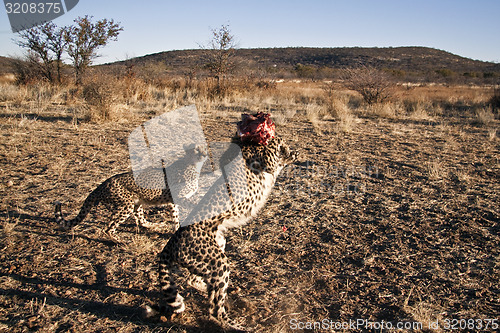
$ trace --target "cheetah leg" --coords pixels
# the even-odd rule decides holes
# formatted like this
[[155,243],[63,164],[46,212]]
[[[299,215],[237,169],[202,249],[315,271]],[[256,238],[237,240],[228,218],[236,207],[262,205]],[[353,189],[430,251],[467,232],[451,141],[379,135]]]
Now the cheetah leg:
[[168,205],[171,212],[172,220],[173,224],[174,224],[173,228],[173,232],[177,231],[180,227],[179,213],[179,209],[177,205],[172,203],[171,203]]
[[195,273],[195,275],[202,276],[206,285],[210,306],[209,312],[212,319],[221,324],[222,327],[234,329],[243,331],[244,329],[241,325],[230,319],[225,308],[225,303],[227,296],[227,290],[230,272],[227,258],[219,246],[214,243],[207,251],[210,253],[214,253],[214,260],[207,264],[201,263],[197,263],[196,266],[190,268],[190,271]]
[[202,293],[206,294],[208,289],[207,290],[207,285],[202,276],[200,276],[196,274],[190,274],[189,279],[188,277],[187,283],[188,285]]
[[[176,265],[171,261],[170,256],[163,253],[160,255],[159,272],[159,278],[160,290],[162,294],[162,300],[157,310],[161,312],[168,312],[176,314],[182,313],[185,309],[183,298],[178,292],[178,288],[175,282],[174,273],[177,269]],[[148,313],[155,314],[151,308],[146,308]]]
[[167,203],[166,206],[166,212],[169,216],[168,221],[172,223],[173,224],[173,228],[172,232],[175,232],[180,226],[179,213],[179,209],[177,205],[173,203]]
[[[172,221],[174,225],[172,233],[178,230],[180,226],[179,219],[179,211],[178,206],[172,203],[168,203],[166,206],[167,214],[170,216],[168,221]],[[140,226],[147,228],[157,228],[158,226],[163,224],[152,223],[147,221],[144,217],[143,209],[142,206],[137,207],[134,212],[134,216],[137,224],[139,219]],[[141,216],[142,214],[142,220],[140,216]]]
[[134,207],[130,205],[130,207],[124,204],[122,205],[115,205],[118,207],[122,207],[115,216],[113,216],[111,221],[107,228],[105,230],[105,234],[114,242],[120,243],[120,239],[116,236],[116,228],[121,224],[125,222],[130,216],[134,214]]
[[225,248],[226,242],[225,238],[222,232],[223,231],[218,230],[216,234],[215,241],[216,239],[217,244],[222,251],[223,252],[225,252]]
[[143,206],[141,204],[137,204],[134,206],[134,210],[133,217],[135,221],[137,227],[150,228],[154,227],[155,225],[156,224],[150,222],[145,219]]

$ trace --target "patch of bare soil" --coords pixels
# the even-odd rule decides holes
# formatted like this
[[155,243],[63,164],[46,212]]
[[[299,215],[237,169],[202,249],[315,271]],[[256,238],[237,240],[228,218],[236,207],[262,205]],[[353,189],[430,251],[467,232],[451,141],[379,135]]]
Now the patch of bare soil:
[[[285,332],[309,327],[319,332],[317,321],[341,332],[340,324],[358,320],[371,321],[372,327],[357,327],[358,331],[379,331],[377,323],[423,323],[413,331],[442,332],[448,320],[474,319],[476,324],[487,319],[500,320],[500,243],[499,210],[500,194],[499,141],[485,128],[464,122],[452,123],[445,119],[434,122],[361,118],[349,133],[338,132],[334,121],[322,122],[322,135],[299,113],[277,129],[301,155],[300,161],[284,170],[268,203],[253,222],[229,233],[226,251],[232,264],[229,294],[230,315],[241,320],[248,328],[263,332]],[[157,301],[156,256],[171,235],[168,228],[163,232],[138,232],[132,222],[118,229],[124,245],[111,245],[101,232],[108,219],[105,210],[95,210],[72,234],[58,231],[53,216],[53,204],[57,199],[63,203],[63,212],[72,218],[89,192],[106,178],[129,169],[127,136],[141,122],[118,124],[74,124],[62,113],[42,118],[5,111],[0,117],[1,220],[0,243],[0,332],[196,332],[221,331],[207,319],[208,302],[204,296],[186,286],[182,291],[188,305],[185,313],[169,322],[143,319],[140,307]],[[215,114],[203,117],[208,141],[228,141],[234,130],[238,114],[217,120]],[[159,221],[162,216],[150,209],[148,219]],[[428,324],[437,320],[440,328],[430,330]]]

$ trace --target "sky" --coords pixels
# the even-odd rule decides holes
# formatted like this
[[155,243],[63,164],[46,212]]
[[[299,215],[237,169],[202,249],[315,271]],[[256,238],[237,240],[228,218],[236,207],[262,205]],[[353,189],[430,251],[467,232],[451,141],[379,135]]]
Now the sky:
[[[119,0],[80,0],[75,8],[53,21],[60,26],[72,24],[74,19],[80,16],[91,15],[95,20],[106,18],[120,22],[124,29],[118,39],[99,51],[100,56],[95,63],[106,63],[169,50],[196,49],[209,43],[211,30],[227,24],[241,48],[296,47],[379,47],[422,46],[436,48],[469,58],[500,63],[500,0],[494,0],[398,0],[348,0],[344,1],[312,0],[303,1],[287,0],[220,1],[216,0],[192,1],[149,0],[145,1]],[[22,50],[11,40],[17,37],[11,30],[6,10],[0,6],[0,56],[22,55]]]

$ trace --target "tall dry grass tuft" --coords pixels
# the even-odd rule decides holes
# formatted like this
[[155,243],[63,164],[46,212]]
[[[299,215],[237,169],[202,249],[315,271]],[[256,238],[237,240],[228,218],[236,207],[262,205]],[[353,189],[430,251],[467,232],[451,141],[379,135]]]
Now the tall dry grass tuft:
[[314,132],[318,135],[323,135],[321,120],[327,113],[324,107],[320,105],[314,104],[307,104],[305,110],[306,116],[310,123],[312,124]]
[[[440,306],[434,305],[424,301],[423,302],[419,296],[419,301],[414,303],[415,304],[410,305],[410,299],[412,295],[414,289],[412,288],[409,293],[405,300],[403,305],[403,309],[406,313],[412,317],[415,322],[419,325],[424,325],[421,327],[412,327],[413,330],[418,331],[425,330],[430,323],[434,323],[436,322],[441,323],[443,310]],[[443,332],[439,326],[435,328],[432,331],[438,333]]]
[[390,102],[386,102],[384,103],[372,104],[367,106],[366,111],[367,114],[373,116],[384,118],[397,118],[400,114],[400,107],[398,104]]
[[350,99],[348,95],[344,94],[332,94],[331,91],[327,91],[327,96],[326,100],[328,113],[334,119],[338,121],[336,127],[337,127],[337,131],[346,133],[351,132],[356,123],[357,118],[349,107]]
[[346,112],[348,113],[344,113],[339,116],[339,121],[337,125],[337,130],[341,132],[347,133],[352,132],[353,129],[358,120],[358,119],[355,115],[350,112]]
[[477,124],[487,126],[491,124],[495,121],[495,117],[494,113],[491,110],[484,108],[483,109],[477,110],[475,116],[475,121]]
[[[421,301],[411,306],[406,303],[403,308],[405,312],[409,314],[413,318],[414,322],[413,325],[419,325],[417,326],[412,326],[411,329],[417,331],[426,332],[430,324],[438,322],[440,325],[442,322],[442,310],[440,307]],[[438,333],[443,332],[439,324],[431,331]]]
[[495,128],[489,128],[488,131],[488,138],[490,141],[494,141],[498,136],[497,135],[497,129]]
[[403,99],[403,106],[406,112],[410,119],[417,120],[427,120],[431,117],[429,112],[432,112],[433,106],[428,100],[421,98],[416,99]]
[[14,74],[10,73],[6,74],[0,75],[0,85],[7,84],[11,84],[15,83],[16,79]]
[[495,87],[493,95],[489,100],[488,102],[492,108],[497,110],[497,114],[500,107],[500,89],[499,87]]
[[276,125],[281,126],[285,126],[288,122],[292,120],[296,113],[296,109],[289,109],[289,110],[273,112],[272,114],[272,118]]
[[122,244],[121,247],[123,251],[130,253],[137,256],[154,252],[157,246],[155,242],[147,237],[140,235],[135,235],[127,242]]
[[445,179],[448,175],[448,170],[442,162],[438,161],[434,161],[430,162],[427,162],[425,165],[426,173],[429,179],[434,181],[441,180]]

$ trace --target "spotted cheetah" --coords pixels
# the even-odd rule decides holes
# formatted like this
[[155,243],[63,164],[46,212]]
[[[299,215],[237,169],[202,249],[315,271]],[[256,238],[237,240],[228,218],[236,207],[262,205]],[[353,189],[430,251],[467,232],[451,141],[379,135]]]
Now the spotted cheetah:
[[[132,171],[115,175],[106,180],[90,193],[84,202],[80,211],[76,217],[70,220],[65,220],[62,215],[60,202],[55,203],[55,219],[65,229],[72,228],[84,220],[92,208],[101,203],[112,212],[112,218],[104,232],[114,241],[119,241],[115,234],[116,228],[132,215],[137,225],[148,228],[154,226],[144,218],[143,205],[166,205],[168,211],[171,215],[175,231],[179,226],[179,210],[173,199],[171,190],[175,188],[180,199],[188,199],[197,192],[200,172],[202,167],[208,156],[206,148],[198,145],[190,145],[185,147],[185,156],[176,161],[165,170],[161,168],[148,168],[135,177]],[[169,177],[167,182],[167,173]]]
[[[183,297],[179,295],[174,272],[181,268],[188,271],[190,284],[197,289],[207,292],[210,305],[209,316],[224,328],[243,329],[240,325],[229,318],[226,312],[225,303],[230,272],[225,250],[224,232],[229,228],[242,225],[255,216],[265,202],[282,168],[296,159],[297,153],[291,151],[282,138],[276,137],[265,146],[238,142],[244,162],[218,179],[186,220],[200,221],[189,225],[180,227],[170,239],[159,256],[159,281],[162,297],[160,304],[146,308],[146,316],[153,316],[163,312],[167,314],[178,314],[185,310]],[[225,210],[212,216],[211,212],[219,212],[221,207],[228,204],[222,199],[227,190],[232,203]],[[244,187],[229,188],[228,183],[239,183],[245,183]]]

